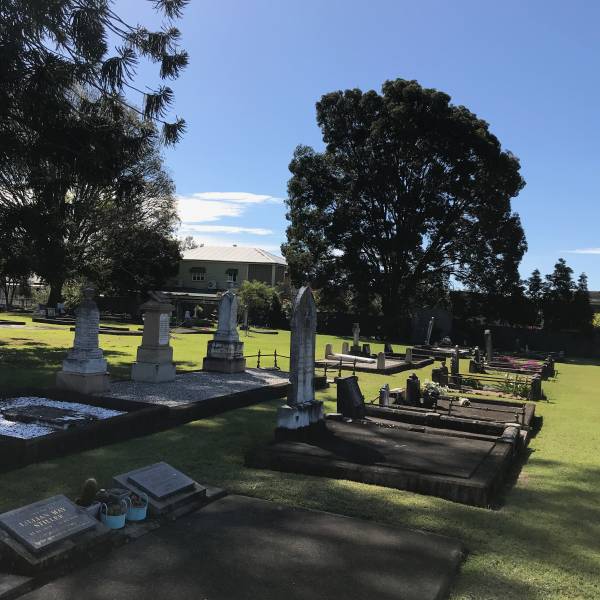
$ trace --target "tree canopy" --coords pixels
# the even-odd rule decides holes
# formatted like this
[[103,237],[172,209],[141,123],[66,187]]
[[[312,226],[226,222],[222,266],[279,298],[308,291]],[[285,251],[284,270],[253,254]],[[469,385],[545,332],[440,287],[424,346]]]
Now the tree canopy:
[[291,178],[288,185],[287,243],[282,247],[296,285],[309,278],[316,287],[351,290],[357,310],[372,304],[374,296],[379,297],[383,313],[391,324],[401,312],[446,290],[452,280],[472,290],[509,294],[520,283],[517,267],[527,246],[519,217],[511,209],[511,200],[524,186],[517,157],[502,149],[499,141],[490,131],[487,123],[462,106],[454,106],[446,93],[421,87],[416,81],[397,80],[384,82],[381,93],[355,89],[325,94],[316,105],[318,121],[326,146],[323,152],[299,145],[290,164]]

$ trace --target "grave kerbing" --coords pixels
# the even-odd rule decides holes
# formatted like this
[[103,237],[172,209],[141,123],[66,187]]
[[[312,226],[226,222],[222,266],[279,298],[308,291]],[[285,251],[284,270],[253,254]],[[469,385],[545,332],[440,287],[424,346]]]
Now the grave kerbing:
[[213,339],[208,342],[207,356],[203,360],[203,370],[230,373],[244,372],[246,367],[246,361],[243,355],[243,343],[239,339],[237,328],[238,304],[237,297],[230,288],[223,294],[219,303],[218,318],[218,327]]
[[76,316],[74,342],[72,347],[63,363],[62,371],[57,374],[56,381],[57,387],[75,391],[86,394],[106,392],[109,387],[109,377],[107,371],[107,363],[99,346],[99,328],[100,316],[98,308],[93,299],[94,291],[93,287],[86,287],[83,291],[84,299],[75,311]]
[[323,402],[315,400],[314,382],[317,311],[312,291],[309,286],[304,286],[299,291],[295,300],[291,322],[290,361],[290,386],[288,394],[287,404],[279,407],[277,415],[277,430],[281,433],[312,427],[318,427],[324,423]]
[[140,307],[144,314],[144,323],[142,343],[137,350],[137,360],[132,366],[131,376],[132,380],[154,383],[173,381],[176,373],[173,361],[173,349],[170,345],[170,317],[175,307],[160,292],[151,292],[151,299]]

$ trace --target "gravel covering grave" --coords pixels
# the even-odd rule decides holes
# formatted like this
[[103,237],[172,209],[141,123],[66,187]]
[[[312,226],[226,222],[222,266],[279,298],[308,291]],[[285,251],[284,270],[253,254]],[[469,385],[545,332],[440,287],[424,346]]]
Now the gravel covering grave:
[[79,403],[65,402],[39,397],[20,397],[16,398],[10,398],[0,404],[0,435],[25,439],[30,439],[56,432],[54,428],[33,423],[25,423],[7,420],[2,415],[2,410],[28,406],[42,406],[73,410],[93,417],[97,419],[106,419],[123,414],[123,412]]
[[178,374],[174,381],[160,384],[130,381],[111,382],[110,392],[102,395],[121,399],[132,400],[175,407],[179,405],[203,401],[208,399],[266,386],[285,384],[289,381],[288,373],[277,371],[270,371],[258,369],[248,369],[242,373],[230,374],[202,371]]

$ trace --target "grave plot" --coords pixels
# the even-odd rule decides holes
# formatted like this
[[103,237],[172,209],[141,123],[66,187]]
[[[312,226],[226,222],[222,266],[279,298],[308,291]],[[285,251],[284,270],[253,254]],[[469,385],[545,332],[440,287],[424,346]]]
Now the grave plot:
[[350,355],[336,355],[334,354],[325,359],[316,361],[315,366],[322,368],[326,367],[329,372],[341,371],[362,372],[392,375],[393,374],[413,369],[419,369],[432,364],[434,360],[428,357],[407,362],[396,358],[389,358],[386,356],[384,364],[378,362],[376,358],[369,361],[364,361]]
[[173,522],[167,522],[142,537],[116,549],[83,568],[48,583],[22,596],[23,600],[70,600],[80,596],[126,600],[137,598],[163,598],[227,600],[282,600],[328,600],[339,598],[393,600],[442,600],[448,597],[450,587],[467,552],[461,542],[448,537],[380,524],[318,511],[282,506],[265,500],[229,495]]
[[[171,421],[175,424],[209,416],[233,409],[286,396],[289,388],[289,374],[284,372],[259,369],[247,369],[238,373],[227,373],[198,371],[176,374],[174,381],[159,383],[152,383],[136,381],[119,381],[111,383],[109,396],[113,398],[127,400],[168,407]],[[327,383],[325,377],[318,377],[314,383],[317,388],[326,387]]]
[[94,396],[63,390],[47,390],[23,389],[11,392],[10,396],[0,396],[0,469],[9,470],[60,455],[83,450],[156,431],[164,425],[168,411],[163,407],[125,400]]
[[251,452],[246,456],[246,464],[251,467],[351,480],[432,495],[471,505],[490,507],[502,485],[514,454],[516,434],[499,437],[430,429],[425,427],[394,427],[375,422],[363,421],[348,422],[327,420],[325,432],[320,435],[309,435],[303,440],[281,439]]

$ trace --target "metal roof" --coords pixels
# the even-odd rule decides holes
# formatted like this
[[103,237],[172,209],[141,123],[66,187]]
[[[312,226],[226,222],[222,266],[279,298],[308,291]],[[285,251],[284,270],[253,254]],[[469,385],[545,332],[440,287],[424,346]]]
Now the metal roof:
[[198,248],[187,250],[183,252],[183,260],[191,260],[217,262],[227,262],[250,263],[254,264],[259,263],[269,264],[286,265],[286,261],[281,257],[270,253],[260,248],[237,246],[199,246]]

